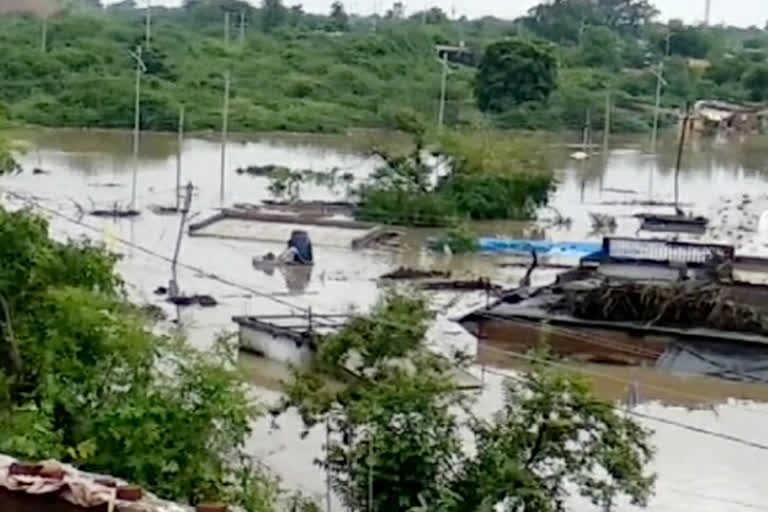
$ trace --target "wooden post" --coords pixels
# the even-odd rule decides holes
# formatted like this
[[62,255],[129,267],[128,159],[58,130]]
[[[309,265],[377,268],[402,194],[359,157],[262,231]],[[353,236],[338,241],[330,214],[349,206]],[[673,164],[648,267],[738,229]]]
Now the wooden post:
[[686,111],[681,128],[678,148],[675,171],[674,178],[674,202],[676,211],[679,212],[679,178],[686,135],[690,118],[686,105]]
[[226,157],[226,150],[228,134],[228,120],[230,85],[230,72],[228,69],[225,73],[225,89],[222,112],[221,146],[220,173],[220,202],[223,207],[225,197],[225,179]]
[[176,202],[175,206],[178,213],[180,209],[181,178],[182,168],[182,155],[184,131],[185,109],[184,104],[181,104],[179,110],[178,132],[177,141],[177,157],[176,180]]
[[325,453],[326,473],[326,512],[331,512],[331,473],[329,469],[329,465],[330,459],[329,455],[330,445],[330,418],[326,416],[326,432],[325,447],[326,455]]

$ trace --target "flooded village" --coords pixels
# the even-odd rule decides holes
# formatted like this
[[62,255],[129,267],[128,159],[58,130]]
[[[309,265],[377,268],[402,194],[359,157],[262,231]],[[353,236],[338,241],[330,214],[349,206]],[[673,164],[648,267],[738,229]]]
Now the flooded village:
[[[760,137],[724,143],[696,137],[690,141],[679,177],[680,202],[687,215],[709,219],[701,233],[643,231],[639,212],[672,215],[676,138],[666,138],[658,155],[646,154],[641,139],[617,139],[610,153],[583,161],[570,160],[566,148],[551,148],[558,183],[550,206],[570,222],[549,223],[546,208],[535,222],[491,222],[472,225],[485,251],[460,255],[427,247],[440,230],[389,228],[350,220],[332,207],[298,213],[274,206],[266,178],[235,172],[238,167],[271,164],[319,171],[336,167],[363,179],[382,163],[342,138],[264,137],[230,144],[224,185],[220,184],[218,143],[191,137],[183,141],[183,181],[194,183],[189,220],[180,243],[176,284],[185,295],[212,296],[216,306],[175,306],[166,300],[179,227],[179,216],[154,213],[152,207],[175,202],[176,141],[173,136],[145,134],[139,168],[136,218],[106,218],[83,215],[83,205],[106,208],[129,200],[131,179],[130,135],[114,132],[44,130],[18,133],[34,149],[20,157],[24,166],[47,171],[1,178],[5,203],[40,205],[58,238],[86,236],[103,242],[122,256],[119,265],[132,299],[162,311],[164,329],[183,332],[197,348],[206,348],[219,333],[235,334],[241,348],[238,364],[265,405],[277,401],[289,364],[310,365],[317,336],[344,325],[350,314],[367,310],[389,286],[427,294],[437,318],[428,335],[433,350],[448,355],[461,350],[473,359],[470,369],[456,378],[477,397],[476,413],[489,414],[499,406],[502,380],[526,365],[528,351],[544,341],[561,357],[561,367],[587,377],[599,395],[632,411],[653,431],[659,484],[651,505],[654,510],[748,510],[765,501],[759,450],[768,448],[762,417],[767,415],[768,341],[765,319],[768,225],[762,215],[768,208],[762,157],[767,143]],[[323,471],[312,463],[321,453],[324,432],[317,428],[301,439],[299,417],[288,415],[276,430],[268,418],[259,423],[247,448],[277,472],[285,485],[320,497],[325,491]],[[287,235],[298,229],[310,234],[315,264],[301,269],[255,264],[260,255],[283,252]],[[301,191],[304,201],[336,201],[325,187],[308,185]],[[615,219],[608,227],[595,226],[595,214]]]

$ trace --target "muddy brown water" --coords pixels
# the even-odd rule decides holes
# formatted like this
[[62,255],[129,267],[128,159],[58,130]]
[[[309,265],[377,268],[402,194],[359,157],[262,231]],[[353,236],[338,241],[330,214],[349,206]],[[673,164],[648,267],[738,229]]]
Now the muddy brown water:
[[[232,314],[301,312],[307,308],[326,313],[368,308],[380,293],[376,277],[401,265],[452,270],[454,275],[483,276],[511,287],[522,277],[525,269],[499,266],[510,258],[473,255],[458,257],[430,254],[421,249],[428,230],[408,231],[406,249],[398,252],[371,251],[353,252],[327,235],[316,241],[316,264],[308,281],[298,286],[280,272],[269,274],[252,269],[251,258],[284,247],[280,232],[265,227],[269,240],[257,242],[184,237],[180,261],[239,284],[237,289],[185,268],[180,271],[180,287],[188,293],[212,294],[221,302],[218,308],[181,310],[182,329],[194,345],[205,349],[216,334],[234,331]],[[639,151],[645,140],[621,139],[607,158],[597,155],[585,162],[570,161],[567,150],[552,149],[552,157],[560,183],[551,203],[562,215],[573,218],[569,228],[509,222],[477,224],[478,234],[575,240],[600,239],[592,232],[587,212],[606,213],[617,216],[617,234],[635,236],[639,222],[630,215],[649,208],[616,203],[673,199],[674,134],[669,135],[657,157]],[[27,143],[28,152],[20,157],[26,169],[40,166],[51,174],[0,177],[0,189],[34,197],[41,204],[66,216],[77,217],[77,204],[87,208],[129,203],[132,163],[130,133],[71,130],[36,130],[17,133],[17,138]],[[719,511],[768,510],[768,489],[764,484],[766,451],[645,419],[655,431],[653,440],[658,449],[654,468],[660,476],[651,511]],[[601,397],[622,400],[633,382],[637,383],[644,413],[768,445],[767,386],[661,373],[653,369],[579,365],[570,368],[589,377]],[[173,135],[143,134],[138,179],[138,206],[143,212],[138,219],[115,221],[84,216],[89,229],[51,215],[52,232],[59,237],[97,237],[125,256],[119,265],[134,298],[161,306],[172,319],[178,312],[152,293],[157,286],[167,284],[171,264],[140,249],[144,248],[170,258],[178,227],[178,217],[153,215],[147,208],[150,204],[174,204],[176,141]],[[373,135],[359,137],[247,136],[228,146],[225,205],[269,198],[266,179],[235,174],[236,167],[252,164],[275,164],[323,171],[335,166],[364,178],[378,163],[362,151]],[[762,167],[768,144],[763,137],[692,142],[681,175],[681,201],[693,204],[693,211],[705,213],[724,195],[758,194],[767,189],[768,176]],[[317,495],[324,493],[324,476],[312,461],[320,455],[325,432],[314,429],[306,439],[299,440],[299,419],[288,414],[275,431],[266,418],[256,424],[249,448],[281,476],[284,486]],[[192,180],[198,188],[192,207],[198,219],[219,207],[219,145],[213,139],[187,138],[183,146],[183,181]],[[482,292],[460,296],[443,292],[435,295],[435,307],[442,315],[430,338],[436,348],[477,350],[474,340],[448,318],[485,303]],[[480,355],[486,366],[473,369],[487,384],[477,398],[477,412],[487,415],[500,406],[503,375],[520,370],[520,361],[506,354],[484,350]],[[265,404],[276,399],[286,369],[252,357],[242,356],[241,365]],[[301,191],[305,199],[329,199],[328,190],[306,185]],[[556,268],[534,272],[534,284],[546,284],[557,274]],[[574,498],[575,511],[592,509]],[[117,241],[117,237],[136,244],[133,249]],[[6,195],[4,203],[22,204]],[[669,208],[650,208],[654,211],[669,212]]]

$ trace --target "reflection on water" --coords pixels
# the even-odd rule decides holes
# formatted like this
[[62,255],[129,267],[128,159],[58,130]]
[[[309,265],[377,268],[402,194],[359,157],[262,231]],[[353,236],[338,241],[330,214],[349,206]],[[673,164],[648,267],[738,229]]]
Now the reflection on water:
[[[318,313],[337,313],[370,307],[379,293],[376,277],[400,265],[451,269],[458,275],[486,276],[499,284],[516,285],[525,269],[503,265],[508,258],[477,255],[448,256],[423,251],[424,237],[435,233],[429,230],[409,230],[402,252],[352,251],[347,247],[317,244],[314,269],[302,275],[268,274],[252,269],[252,257],[282,250],[285,242],[267,241],[252,242],[185,237],[181,252],[180,286],[187,293],[211,294],[221,302],[218,308],[204,309],[187,308],[181,312],[181,325],[195,346],[207,348],[216,334],[235,330],[230,317],[241,314],[284,313],[311,307]],[[551,150],[560,184],[551,204],[573,223],[559,226],[512,222],[477,223],[477,232],[488,235],[579,240],[590,237],[589,211],[617,216],[617,235],[635,235],[639,222],[631,216],[644,207],[614,204],[635,199],[671,199],[673,192],[672,172],[676,137],[670,134],[656,157],[640,152],[644,139],[616,141],[626,148],[579,163],[568,159],[568,150]],[[746,510],[729,502],[762,503],[768,500],[761,457],[752,449],[664,425],[648,423],[656,429],[658,490],[650,509],[664,511],[700,511]],[[131,144],[130,133],[40,130],[22,135],[39,151],[42,164],[52,174],[0,177],[0,186],[37,197],[46,206],[65,215],[76,215],[75,201],[84,206],[124,201],[130,196]],[[768,444],[768,432],[762,427],[768,407],[733,400],[768,400],[768,386],[664,374],[652,369],[580,365],[572,368],[589,376],[602,397],[622,400],[635,380],[641,401],[658,400],[681,407],[644,402],[640,411]],[[172,256],[179,219],[173,216],[157,216],[146,210],[147,205],[174,201],[176,138],[171,135],[143,134],[138,191],[142,217],[132,221],[85,218],[96,232],[52,216],[51,226],[54,236],[121,237],[167,257]],[[274,164],[321,170],[339,166],[362,178],[373,170],[377,163],[343,137],[306,139],[299,135],[272,139],[238,140],[229,147],[226,181],[226,203],[259,201],[268,197],[266,179],[234,174],[235,167],[256,164]],[[753,193],[766,187],[760,161],[768,145],[765,138],[751,137],[740,141],[691,141],[681,174],[681,199],[704,211],[723,194]],[[283,477],[284,483],[314,493],[324,491],[323,474],[312,462],[320,453],[324,433],[315,431],[300,442],[298,417],[281,419],[282,430],[270,430],[267,418],[257,424],[249,447]],[[193,212],[204,212],[219,206],[219,146],[214,140],[188,139],[183,143],[184,181],[191,180],[199,189],[193,200]],[[139,249],[116,245],[125,257],[119,264],[133,299],[158,304],[174,319],[177,312],[152,294],[156,286],[168,284],[170,264]],[[286,368],[244,355],[240,362],[263,401],[273,400]],[[501,404],[500,376],[487,372],[485,391],[478,397],[477,410],[488,415]],[[483,303],[484,298],[459,296],[439,308],[441,321]],[[480,358],[496,374],[514,370],[516,362],[503,354],[490,354],[481,347]],[[431,341],[443,347],[462,335],[453,323]],[[550,282],[558,270],[544,268],[533,273],[534,285]],[[307,200],[328,198],[327,191],[306,186]],[[713,410],[688,410],[692,405],[730,400]],[[20,157],[27,170],[39,163],[34,151]],[[208,277],[213,273],[237,285],[237,289]],[[114,181],[114,187],[93,186]]]

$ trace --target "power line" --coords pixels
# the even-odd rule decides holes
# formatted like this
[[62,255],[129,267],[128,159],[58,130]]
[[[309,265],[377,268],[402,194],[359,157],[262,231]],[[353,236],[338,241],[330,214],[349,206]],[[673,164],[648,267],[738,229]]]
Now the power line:
[[[768,445],[684,423],[630,410],[615,409],[650,421],[655,421],[691,431],[697,433],[743,445],[753,448],[768,451]],[[242,285],[195,266],[179,263],[181,267],[195,272],[226,285],[246,291],[294,309],[310,313],[310,309],[271,296],[247,286]],[[38,208],[50,214],[86,228],[95,232],[100,232],[98,228],[43,205],[38,201],[12,191],[7,191],[8,194],[21,200],[27,201]],[[168,262],[172,262],[172,259],[145,247],[119,237],[113,237],[117,242]],[[517,357],[531,361],[538,361],[550,366],[563,366],[556,363],[517,353],[509,352]],[[383,325],[388,324],[401,329],[402,325],[389,322],[379,322]],[[508,378],[516,378],[510,375],[500,374]]]
[[[631,409],[624,409],[617,407],[613,407],[619,412],[627,414],[650,421],[665,424],[700,434],[724,440],[759,450],[768,451],[768,445],[733,435],[719,432],[707,429],[686,423],[636,411]],[[511,375],[486,369],[486,373],[516,380],[530,384],[530,380],[524,377],[520,376]],[[519,357],[544,364],[548,366],[561,366],[559,365],[553,365],[552,362],[538,358],[521,354],[517,354]]]

